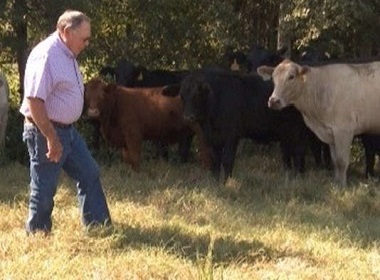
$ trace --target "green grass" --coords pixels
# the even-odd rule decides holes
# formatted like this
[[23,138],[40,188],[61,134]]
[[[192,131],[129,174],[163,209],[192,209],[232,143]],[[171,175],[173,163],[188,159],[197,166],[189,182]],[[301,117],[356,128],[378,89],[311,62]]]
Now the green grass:
[[354,164],[351,168],[348,188],[341,189],[333,185],[330,172],[312,170],[310,164],[306,175],[296,178],[282,169],[276,152],[249,151],[250,156],[244,155],[248,150],[240,150],[234,171],[234,178],[224,186],[217,183],[195,162],[182,165],[173,162],[143,161],[141,174],[134,173],[116,158],[112,164],[101,164],[103,183],[114,224],[113,229],[103,229],[87,232],[81,227],[74,182],[63,174],[55,201],[53,216],[53,232],[47,238],[39,235],[27,237],[24,231],[28,196],[28,167],[15,163],[4,164],[0,168],[0,279],[224,279],[228,280],[255,279],[380,279],[380,190],[378,180],[364,180],[363,166]]

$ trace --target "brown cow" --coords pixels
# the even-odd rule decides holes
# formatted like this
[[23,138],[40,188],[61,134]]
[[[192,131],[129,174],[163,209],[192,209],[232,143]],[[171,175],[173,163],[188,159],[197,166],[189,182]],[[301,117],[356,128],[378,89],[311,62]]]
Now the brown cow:
[[[121,148],[124,161],[131,166],[133,170],[139,171],[140,167],[142,144],[144,140],[159,140],[163,143],[180,143],[180,152],[182,160],[186,160],[189,150],[191,141],[195,132],[200,139],[199,144],[203,145],[203,137],[199,133],[201,130],[188,123],[186,123],[182,117],[183,111],[183,106],[179,97],[174,99],[161,94],[164,87],[148,88],[129,88],[114,84],[106,84],[101,78],[95,77],[85,84],[85,103],[87,116],[99,120],[101,133],[108,144],[117,148]],[[203,154],[208,150],[203,146],[200,146],[199,150],[202,154],[202,159],[208,157]],[[202,160],[202,164],[206,165],[207,161]]]

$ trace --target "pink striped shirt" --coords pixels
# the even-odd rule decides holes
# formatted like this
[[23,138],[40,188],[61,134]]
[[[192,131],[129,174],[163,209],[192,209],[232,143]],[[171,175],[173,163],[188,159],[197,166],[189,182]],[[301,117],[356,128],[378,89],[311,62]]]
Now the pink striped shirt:
[[67,47],[59,37],[58,32],[54,32],[48,37],[42,41],[33,49],[28,58],[25,71],[24,86],[24,99],[20,108],[20,112],[25,116],[30,116],[30,112],[27,101],[27,97],[36,97],[44,100],[49,119],[61,123],[70,124],[78,120],[83,110],[84,92],[83,78],[79,70],[79,66],[73,53]]

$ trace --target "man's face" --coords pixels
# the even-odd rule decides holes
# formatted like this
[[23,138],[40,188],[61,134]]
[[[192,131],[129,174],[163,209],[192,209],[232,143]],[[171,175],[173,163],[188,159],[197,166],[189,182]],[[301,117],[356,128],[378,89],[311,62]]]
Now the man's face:
[[67,40],[66,45],[67,43],[68,48],[72,51],[75,56],[77,56],[89,45],[89,41],[91,36],[91,27],[89,22],[85,21],[83,21],[80,26],[74,29],[69,28],[66,32],[67,32],[67,37],[66,35]]

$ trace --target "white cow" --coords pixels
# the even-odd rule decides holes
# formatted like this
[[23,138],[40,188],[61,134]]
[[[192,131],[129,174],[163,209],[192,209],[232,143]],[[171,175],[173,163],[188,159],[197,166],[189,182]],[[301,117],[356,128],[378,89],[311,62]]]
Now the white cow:
[[0,148],[4,143],[5,138],[5,134],[8,118],[8,110],[9,106],[8,102],[9,90],[7,81],[5,77],[1,72],[0,75]]
[[272,77],[274,82],[274,90],[268,102],[269,108],[280,109],[292,104],[301,112],[306,123],[315,134],[324,142],[329,144],[335,171],[335,179],[341,186],[346,186],[347,169],[349,164],[350,148],[354,135],[365,133],[380,134],[380,62],[375,62],[359,64],[330,64],[316,67],[302,66],[289,60],[285,60],[275,68],[263,66],[258,69],[259,74],[266,78]]

